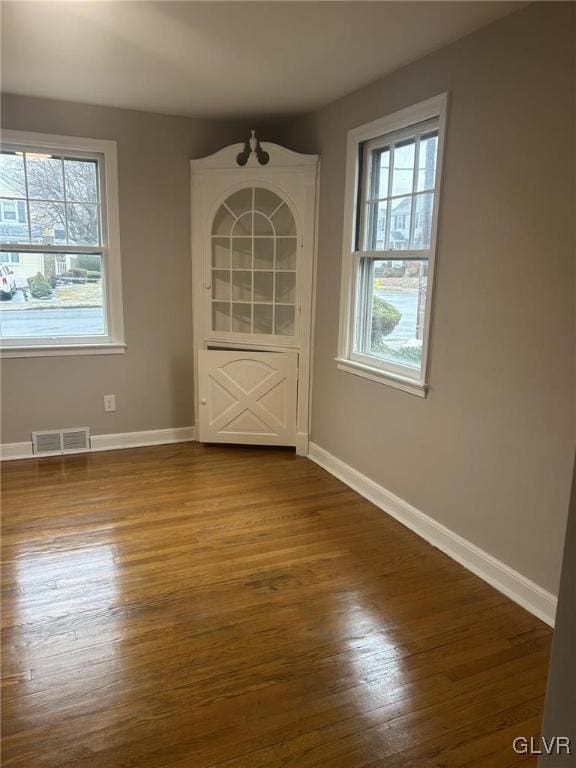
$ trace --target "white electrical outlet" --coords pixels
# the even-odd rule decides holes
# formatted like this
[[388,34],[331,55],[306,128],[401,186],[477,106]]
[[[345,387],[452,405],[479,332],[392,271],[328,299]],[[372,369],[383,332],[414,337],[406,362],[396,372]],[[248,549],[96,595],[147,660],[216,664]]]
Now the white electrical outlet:
[[104,395],[104,410],[107,412],[116,412],[116,396],[113,394],[109,395]]

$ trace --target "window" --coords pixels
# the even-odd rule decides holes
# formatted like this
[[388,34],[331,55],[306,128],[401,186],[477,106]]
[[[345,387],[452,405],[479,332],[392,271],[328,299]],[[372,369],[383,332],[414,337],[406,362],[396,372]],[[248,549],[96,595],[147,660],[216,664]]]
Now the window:
[[20,263],[20,253],[16,253],[0,252],[0,263],[5,263],[16,264]]
[[9,280],[3,280],[0,293],[0,335],[4,356],[59,354],[77,354],[124,351],[123,334],[117,191],[116,147],[115,142],[3,131],[0,158],[0,250],[2,263],[10,265]]
[[426,372],[436,240],[443,135],[447,97],[443,95],[349,132],[342,278],[341,323],[338,362],[341,369],[381,381],[422,396],[426,394]]

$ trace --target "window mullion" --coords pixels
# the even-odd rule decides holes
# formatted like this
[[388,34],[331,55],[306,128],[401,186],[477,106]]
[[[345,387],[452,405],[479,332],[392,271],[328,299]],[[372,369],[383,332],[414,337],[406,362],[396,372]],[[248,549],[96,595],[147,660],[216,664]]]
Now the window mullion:
[[35,253],[39,252],[46,253],[64,253],[71,254],[100,255],[106,251],[106,246],[99,245],[95,246],[65,245],[53,245],[41,243],[27,243],[15,242],[13,243],[0,243],[0,252],[19,251],[23,253]]
[[363,352],[367,349],[369,338],[370,320],[372,312],[371,283],[372,267],[373,263],[372,259],[366,258],[363,255],[358,258],[357,265],[357,285],[356,308],[356,331],[353,335],[353,343],[355,349]]
[[400,261],[415,260],[425,260],[429,258],[430,252],[430,248],[425,249],[418,249],[404,250],[398,249],[355,251],[353,255],[361,256],[381,260],[396,260]]
[[411,200],[411,213],[409,239],[408,242],[409,248],[413,243],[413,239],[415,227],[416,207],[416,195],[419,163],[420,141],[420,133],[415,138],[415,152],[414,159],[413,180]]
[[23,159],[24,175],[25,187],[26,203],[28,230],[28,240],[31,244],[32,241],[31,232],[30,200],[29,189],[28,183],[27,160],[27,152],[22,152]]
[[372,336],[372,317],[373,313],[374,283],[374,271],[375,261],[372,259],[368,259],[366,267],[367,277],[365,291],[365,307],[366,305],[365,319],[364,336],[363,351],[369,352],[371,348]]
[[388,249],[391,224],[391,208],[390,199],[392,195],[394,169],[395,155],[395,146],[392,142],[390,146],[389,173],[388,182],[388,194],[386,208],[386,223],[384,243],[385,249]]
[[65,219],[65,223],[66,243],[70,245],[68,222],[67,198],[66,183],[65,166],[64,159],[62,156],[60,159],[62,166],[63,192],[63,196]]
[[354,247],[362,250],[366,248],[366,242],[371,240],[367,233],[367,229],[372,226],[372,219],[370,206],[367,202],[371,184],[371,176],[372,170],[371,159],[372,153],[365,151],[363,154],[361,171],[360,176],[360,189],[358,190],[359,204],[357,212],[360,220],[354,239]]

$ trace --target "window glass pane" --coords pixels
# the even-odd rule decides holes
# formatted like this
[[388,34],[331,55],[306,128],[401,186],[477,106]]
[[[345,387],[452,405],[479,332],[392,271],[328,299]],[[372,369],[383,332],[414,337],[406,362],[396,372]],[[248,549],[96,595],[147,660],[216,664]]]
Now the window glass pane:
[[253,227],[254,235],[273,235],[273,230],[271,225],[269,219],[259,213],[255,213]]
[[231,214],[223,204],[219,209],[215,217],[212,229],[212,234],[217,235],[230,235],[234,220]]
[[277,235],[295,235],[296,231],[295,222],[291,212],[287,205],[284,203],[276,212],[272,217],[272,221]]
[[426,249],[430,247],[434,197],[434,193],[426,193],[415,197],[415,217],[412,249]]
[[389,180],[390,152],[389,147],[377,150],[373,154],[372,166],[373,182],[371,197],[380,198],[388,196]]
[[29,197],[44,200],[57,200],[62,201],[64,197],[63,166],[62,158],[40,153],[25,152],[25,158]]
[[67,212],[69,243],[79,245],[96,245],[100,244],[99,223],[100,208],[98,205],[80,204],[76,203],[67,205]]
[[369,250],[382,250],[386,247],[385,243],[386,237],[386,218],[388,207],[388,201],[380,201],[380,202],[368,204],[366,220],[366,243],[365,248]]
[[392,185],[392,196],[404,195],[412,192],[413,186],[414,163],[415,157],[415,139],[409,139],[397,143],[394,147],[394,161]]
[[214,331],[229,332],[230,330],[230,303],[213,302],[212,307],[212,326]]
[[275,333],[278,335],[286,335],[290,336],[294,335],[295,330],[294,328],[295,308],[292,306],[275,306]]
[[99,202],[98,195],[97,170],[97,163],[94,161],[65,159],[64,162],[64,169],[66,193],[67,202],[82,202],[95,203]]
[[253,194],[252,188],[246,188],[240,190],[227,198],[226,203],[233,213],[238,217],[247,212],[252,210]]
[[64,203],[58,202],[40,202],[30,201],[31,242],[49,244],[66,244],[66,216]]
[[274,274],[271,270],[270,272],[254,272],[254,301],[268,303],[272,303],[273,299],[273,278]]
[[232,276],[232,296],[233,300],[244,301],[252,301],[252,271],[233,271]]
[[273,213],[275,209],[279,207],[282,202],[281,198],[274,193],[266,189],[260,188],[256,188],[255,193],[255,209],[263,213],[267,216],[269,216]]
[[234,303],[232,306],[232,331],[240,333],[251,333],[251,312],[252,308],[251,304],[240,304]]
[[212,275],[212,295],[214,300],[230,300],[230,272],[221,270],[213,270]]
[[434,188],[435,184],[438,138],[438,132],[433,133],[422,136],[420,143],[419,154],[417,184],[417,191],[429,190]]
[[212,239],[212,267],[230,268],[230,238],[225,238],[216,237]]
[[358,351],[397,364],[419,369],[421,364],[428,269],[428,260],[410,261],[394,260],[390,261],[363,259],[362,269],[367,286],[368,305],[367,310],[368,314],[365,337],[360,340]]
[[276,265],[278,269],[287,270],[296,270],[297,241],[296,238],[287,237],[289,238],[280,238],[276,240]]
[[17,260],[11,259],[10,274],[2,276],[0,288],[3,300],[0,304],[0,335],[4,338],[43,338],[57,336],[98,336],[107,334],[102,282],[102,264],[100,255],[37,253],[21,252],[10,256],[18,256]]
[[247,269],[252,269],[252,239],[248,237],[242,237],[240,238],[233,238],[232,243],[232,267]]
[[22,198],[26,196],[25,186],[24,163],[23,155],[9,152],[2,152],[0,156],[0,195],[8,197],[18,197]]
[[254,269],[273,269],[274,265],[274,238],[258,238],[254,240]]
[[254,325],[253,332],[256,333],[272,334],[273,330],[273,306],[270,304],[254,304]]
[[276,272],[276,303],[291,304],[295,302],[295,272]]
[[253,215],[251,211],[247,213],[242,215],[235,223],[233,227],[233,235],[239,236],[252,235],[253,219]]
[[410,248],[410,236],[411,218],[412,196],[390,200],[390,227],[388,248],[392,250],[404,250]]

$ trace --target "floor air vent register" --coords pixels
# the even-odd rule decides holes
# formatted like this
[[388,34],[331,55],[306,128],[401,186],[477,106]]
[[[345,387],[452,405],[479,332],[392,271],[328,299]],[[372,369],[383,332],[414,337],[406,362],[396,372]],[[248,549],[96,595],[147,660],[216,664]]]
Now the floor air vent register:
[[89,428],[75,428],[71,429],[32,432],[32,437],[33,453],[36,455],[56,455],[86,452],[90,450],[90,433]]

